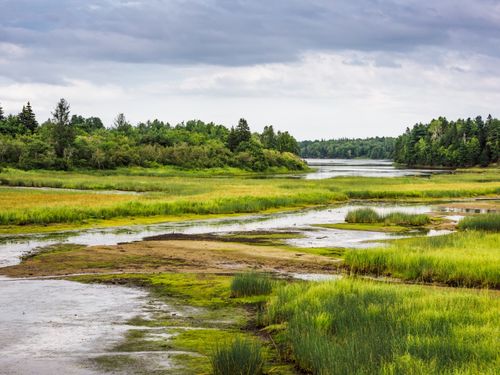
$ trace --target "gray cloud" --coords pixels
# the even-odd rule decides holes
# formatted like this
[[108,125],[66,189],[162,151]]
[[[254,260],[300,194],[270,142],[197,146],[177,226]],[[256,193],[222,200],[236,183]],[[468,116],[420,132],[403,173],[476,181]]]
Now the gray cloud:
[[294,61],[303,53],[313,51],[351,50],[401,52],[429,46],[493,55],[500,55],[500,8],[497,1],[483,0],[404,1],[396,0],[364,0],[360,1],[340,0],[278,0],[272,1],[238,0],[149,0],[125,1],[115,0],[99,1],[77,0],[62,1],[48,0],[0,0],[0,41],[15,44],[28,49],[34,58],[50,61],[65,59],[78,59],[138,63],[179,64],[208,64],[232,66]]

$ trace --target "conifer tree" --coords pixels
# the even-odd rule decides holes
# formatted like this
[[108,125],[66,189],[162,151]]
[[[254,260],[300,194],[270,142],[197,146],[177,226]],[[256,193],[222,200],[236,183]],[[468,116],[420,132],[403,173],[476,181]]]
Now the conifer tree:
[[75,136],[73,128],[71,125],[69,116],[70,112],[70,107],[65,99],[60,99],[55,109],[52,113],[53,117],[53,125],[54,123],[53,132],[54,148],[57,157],[62,158],[66,149],[73,143]]
[[29,101],[26,106],[23,106],[22,112],[18,114],[19,121],[24,127],[32,133],[34,133],[36,129],[38,126],[38,121],[37,123],[36,118]]

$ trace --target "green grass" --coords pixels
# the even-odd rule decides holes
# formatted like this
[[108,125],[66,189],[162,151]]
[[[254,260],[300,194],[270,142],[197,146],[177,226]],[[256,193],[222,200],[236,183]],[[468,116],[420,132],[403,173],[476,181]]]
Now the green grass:
[[246,272],[234,276],[231,285],[231,295],[234,297],[242,297],[262,295],[266,295],[271,293],[273,288],[273,282],[268,275],[256,272]]
[[0,211],[0,225],[18,225],[64,223],[80,222],[90,219],[106,220],[121,217],[133,217],[192,214],[200,215],[217,214],[252,213],[281,208],[326,204],[346,200],[345,196],[337,193],[327,193],[323,194],[311,192],[280,196],[245,196],[199,200],[154,201],[149,203],[145,201],[131,201],[103,207],[76,207],[68,206],[25,209],[14,209]]
[[474,216],[470,216],[463,219],[458,223],[458,228],[462,230],[476,230],[494,232],[500,232],[500,213],[493,213],[489,214],[485,214]]
[[339,281],[320,283],[295,283],[279,288],[267,307],[266,323],[282,329],[276,334],[276,340],[284,346],[283,350],[304,372],[325,375],[363,374],[404,375],[410,374],[433,375],[497,374],[500,370],[500,342],[499,338],[500,316],[500,305],[498,297],[491,294],[413,286],[395,285],[365,281],[347,279]]
[[237,338],[231,342],[218,345],[215,349],[211,356],[212,371],[214,375],[262,375],[264,362],[261,352],[261,347],[259,343],[253,340]]
[[[184,171],[133,169],[100,172],[70,171],[22,171],[8,168],[0,171],[0,184],[8,186],[46,187],[91,190],[122,190],[144,194],[94,194],[90,192],[46,191],[0,187],[0,225],[36,226],[54,224],[83,224],[87,221],[109,221],[124,218],[142,218],[190,215],[226,215],[236,213],[248,213],[334,203],[351,199],[410,199],[425,200],[500,194],[500,177],[493,171],[482,173],[467,173],[445,176],[434,176],[428,179],[413,177],[391,178],[345,177],[322,180],[307,180],[274,178],[256,179],[233,175],[229,178],[216,177],[193,171]],[[387,220],[401,220],[405,218],[393,216]]]
[[360,223],[365,224],[383,223],[386,225],[422,226],[430,223],[431,221],[430,217],[425,214],[411,214],[400,212],[394,212],[383,215],[384,214],[378,214],[374,209],[368,208],[360,208],[348,212],[345,218],[346,223],[356,224]]
[[361,274],[372,274],[378,276],[390,276],[409,281],[426,282],[441,282],[452,286],[471,287],[500,288],[500,234],[474,231],[466,231],[443,236],[426,237],[396,240],[387,247],[371,249],[348,249],[345,254],[345,264],[352,273]]

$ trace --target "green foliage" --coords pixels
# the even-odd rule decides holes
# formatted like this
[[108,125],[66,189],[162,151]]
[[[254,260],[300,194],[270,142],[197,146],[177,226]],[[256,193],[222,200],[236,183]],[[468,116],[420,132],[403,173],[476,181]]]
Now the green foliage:
[[[149,121],[133,126],[126,119],[124,113],[117,116],[111,129],[106,129],[100,119],[95,117],[85,118],[76,114],[70,117],[69,104],[62,98],[53,113],[53,119],[39,127],[28,102],[18,116],[10,116],[0,120],[0,163],[25,169],[38,168],[67,170],[72,168],[107,169],[135,166],[151,168],[167,165],[188,169],[221,168],[232,167],[252,171],[266,171],[272,168],[279,168],[291,170],[303,170],[308,167],[300,158],[293,154],[298,152],[295,139],[286,132],[274,135],[276,142],[265,146],[260,139],[260,135],[252,135],[246,120],[240,119],[238,126],[230,131],[221,125],[194,120],[179,124],[174,127],[159,120]],[[45,143],[48,147],[41,147],[40,142]]]
[[422,282],[439,282],[454,286],[471,287],[500,288],[500,282],[500,237],[499,233],[488,233],[472,231],[454,233],[449,235],[398,240],[387,247],[381,248],[347,250],[345,254],[345,264],[352,273],[361,274],[373,274],[379,276],[390,276],[406,280]]
[[395,138],[389,137],[374,137],[376,138],[356,139],[350,139],[344,138],[340,139],[307,141],[300,142],[300,156],[307,158],[336,158],[349,159],[358,158],[381,159],[389,159],[393,158]]
[[231,286],[231,295],[234,297],[240,297],[271,294],[273,286],[272,281],[268,275],[256,272],[248,272],[235,275],[232,281]]
[[266,323],[284,327],[279,337],[286,349],[291,350],[291,357],[305,373],[334,375],[353,374],[378,374],[383,375],[406,374],[496,374],[499,368],[498,355],[500,348],[498,338],[500,300],[495,296],[484,293],[387,284],[357,280],[347,279],[333,282],[313,283],[296,283],[279,288],[267,307]]
[[416,124],[412,129],[408,128],[404,134],[397,138],[395,147],[394,158],[396,162],[412,166],[433,166],[464,167],[477,165],[486,166],[491,163],[498,163],[500,151],[500,120],[492,118],[490,114],[485,122],[479,115],[474,119],[459,119],[455,121],[448,121],[444,116],[433,120],[428,124]]
[[70,107],[65,99],[60,99],[53,113],[53,123],[51,124],[52,134],[52,139],[56,156],[58,159],[57,165],[59,169],[67,169],[68,165],[68,155],[67,151],[73,143],[75,136],[74,128],[70,126],[70,121],[69,117],[70,111]]
[[256,341],[247,339],[237,338],[231,342],[230,342],[217,346],[211,356],[211,361],[213,373],[215,375],[260,375],[263,371],[264,360],[261,353],[261,345]]
[[429,224],[431,220],[429,216],[424,214],[411,214],[400,212],[394,212],[383,215],[378,214],[374,209],[368,208],[362,208],[349,211],[345,218],[346,222],[351,223],[383,223],[387,225],[395,225],[418,226]]
[[476,230],[494,232],[500,232],[500,214],[496,213],[490,213],[474,216],[470,216],[463,219],[458,223],[458,228],[462,230]]
[[35,132],[36,128],[38,127],[38,123],[36,120],[34,112],[33,112],[29,101],[25,107],[24,105],[20,114],[19,112],[18,118],[20,123],[25,129],[31,133]]

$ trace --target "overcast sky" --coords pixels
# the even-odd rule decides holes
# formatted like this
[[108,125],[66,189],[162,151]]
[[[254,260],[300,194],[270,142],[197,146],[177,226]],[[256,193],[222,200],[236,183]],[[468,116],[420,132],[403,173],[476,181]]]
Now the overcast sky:
[[0,102],[6,112],[17,113],[26,101],[30,100],[40,122],[46,119],[60,97],[69,100],[73,114],[100,116],[108,126],[120,111],[133,123],[156,118],[173,123],[195,118],[232,126],[243,116],[254,130],[261,130],[264,125],[273,124],[277,129],[288,130],[299,139],[354,137],[401,134],[407,126],[442,115],[452,118],[492,114],[500,117],[500,0],[134,0],[0,0]]

